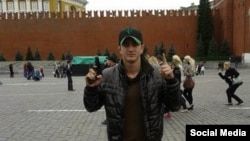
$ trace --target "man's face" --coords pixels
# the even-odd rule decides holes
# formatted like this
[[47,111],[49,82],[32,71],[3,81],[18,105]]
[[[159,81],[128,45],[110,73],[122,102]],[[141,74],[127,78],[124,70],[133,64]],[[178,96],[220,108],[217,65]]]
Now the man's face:
[[132,63],[136,62],[140,57],[141,53],[142,54],[144,47],[144,46],[139,44],[139,46],[132,38],[128,37],[127,40],[126,38],[122,45],[120,45],[120,53],[122,56],[122,58],[125,62]]

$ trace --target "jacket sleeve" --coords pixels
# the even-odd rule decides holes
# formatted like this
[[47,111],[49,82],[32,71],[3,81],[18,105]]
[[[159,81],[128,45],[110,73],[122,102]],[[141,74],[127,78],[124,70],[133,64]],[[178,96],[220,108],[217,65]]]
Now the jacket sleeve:
[[163,88],[163,100],[164,104],[166,107],[166,109],[171,111],[174,112],[179,110],[181,106],[181,94],[179,82],[175,77],[174,79],[164,80],[167,82],[162,85],[164,85]]
[[227,84],[231,85],[232,83],[231,79],[228,77],[230,76],[228,72],[225,72],[224,76],[220,71],[218,74]]
[[100,109],[103,105],[103,99],[101,94],[98,90],[98,87],[90,87],[86,86],[84,90],[83,102],[85,107],[88,112],[94,112]]
[[227,70],[224,75],[220,72],[221,73],[218,73],[219,76],[226,81],[226,84],[227,82],[230,86],[232,83],[232,78],[237,77],[240,75],[239,73],[236,69],[232,68],[231,68]]
[[217,74],[219,75],[221,79],[225,79],[224,75],[220,72]]

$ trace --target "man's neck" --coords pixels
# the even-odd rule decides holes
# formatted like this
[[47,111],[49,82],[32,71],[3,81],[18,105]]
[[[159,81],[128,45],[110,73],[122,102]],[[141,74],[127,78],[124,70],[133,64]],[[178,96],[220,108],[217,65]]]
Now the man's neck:
[[124,62],[124,66],[126,71],[127,76],[130,78],[135,78],[139,73],[141,69],[141,62],[139,59],[137,62],[133,63]]

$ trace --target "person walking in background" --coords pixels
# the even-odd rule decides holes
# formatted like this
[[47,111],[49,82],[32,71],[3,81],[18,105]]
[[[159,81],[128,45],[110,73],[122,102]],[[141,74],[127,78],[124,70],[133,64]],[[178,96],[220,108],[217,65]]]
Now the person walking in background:
[[216,68],[220,71],[223,71],[224,69],[224,63],[223,62],[219,62],[218,64],[218,68]]
[[42,67],[41,65],[39,69],[41,70],[39,70],[41,74],[42,77],[46,76],[44,75],[44,71],[43,66]]
[[67,66],[64,61],[62,64],[63,71],[62,76],[62,78],[66,78],[67,74],[66,75],[67,70]]
[[67,63],[67,72],[68,86],[68,90],[71,91],[75,91],[73,88],[72,72],[72,67],[71,60],[68,60]]
[[12,63],[10,64],[9,65],[10,77],[11,78],[15,77],[14,76],[13,65]]
[[196,76],[201,75],[201,64],[197,64],[196,67],[195,72],[196,70]]
[[[178,55],[173,55],[172,58],[172,63],[171,67],[172,67],[175,78],[179,80],[179,85],[181,84],[182,80],[181,76],[182,74],[181,72],[183,71],[182,62],[182,61]],[[187,112],[188,110],[186,104],[186,100],[182,94],[181,99],[181,104],[183,108],[181,111],[182,112]],[[180,93],[183,94],[183,92],[180,88]]]
[[191,57],[188,55],[187,54],[184,58],[183,62],[184,64],[183,72],[184,72],[185,79],[183,83],[184,91],[183,89],[183,94],[187,101],[188,101],[189,105],[188,110],[193,110],[194,105],[193,104],[193,97],[192,93],[194,86],[194,82],[193,78],[195,73],[195,60]]
[[32,78],[34,74],[34,67],[31,62],[28,61],[27,64],[27,79],[29,80],[34,78]]
[[54,77],[59,78],[59,63],[58,62],[54,62]]
[[63,73],[64,65],[62,61],[59,61],[58,64],[58,74],[59,78],[63,78]]
[[228,103],[225,105],[233,105],[232,100],[233,97],[238,103],[236,104],[239,105],[243,103],[243,99],[242,101],[236,94],[235,96],[235,92],[240,85],[242,85],[242,83],[237,84],[233,85],[233,78],[235,78],[239,76],[240,75],[238,71],[234,68],[231,67],[231,63],[229,62],[224,62],[224,68],[225,72],[224,76],[220,70],[218,74],[226,83],[227,83],[229,87],[227,88],[226,92],[228,100]]
[[142,35],[140,31],[132,28],[126,28],[120,32],[118,40],[118,48],[121,55],[121,59],[118,65],[104,69],[102,75],[98,75],[93,69],[90,69],[85,78],[86,84],[84,91],[84,95],[83,102],[85,107],[88,112],[94,112],[100,109],[104,105],[107,117],[107,125],[108,141],[124,141],[128,140],[145,141],[160,141],[163,135],[163,111],[166,107],[172,111],[178,111],[180,107],[179,83],[177,79],[175,79],[171,67],[167,64],[166,57],[162,66],[154,66],[149,64],[142,54],[143,54],[144,47]]
[[25,63],[23,67],[24,75],[24,77],[27,77],[28,73],[27,63]]
[[39,69],[35,70],[34,71],[33,80],[38,81],[40,81],[42,79],[42,75]]
[[201,75],[205,75],[205,67],[203,62],[201,65]]

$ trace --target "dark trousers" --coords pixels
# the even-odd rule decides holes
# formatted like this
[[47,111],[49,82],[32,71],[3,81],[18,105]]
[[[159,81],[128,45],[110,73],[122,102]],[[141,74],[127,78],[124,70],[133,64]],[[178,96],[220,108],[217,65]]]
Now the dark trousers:
[[10,77],[14,77],[14,72],[12,71],[10,71]]
[[193,104],[193,100],[192,91],[194,89],[184,89],[183,94],[186,99],[190,105]]
[[181,97],[181,106],[184,108],[182,109],[187,109],[186,103],[186,99],[184,97],[183,93],[183,90],[180,90],[180,92],[182,96]]
[[73,90],[73,83],[71,75],[67,75],[68,81],[68,90]]
[[237,102],[241,102],[242,101],[236,94],[235,96],[235,92],[240,85],[230,85],[228,89],[226,90],[228,101],[228,103],[232,103],[232,98],[234,98]]
[[183,108],[183,109],[187,109],[186,103],[186,99],[185,98],[181,96],[181,104]]

